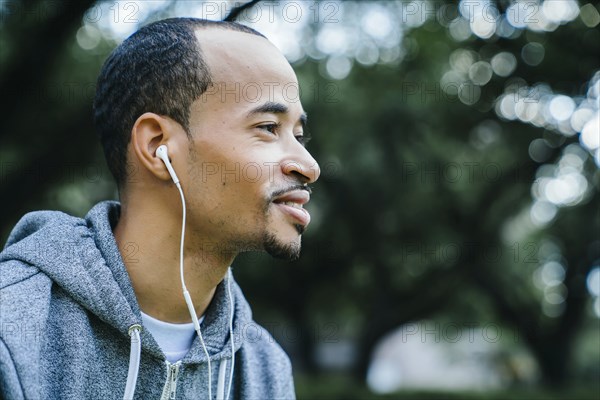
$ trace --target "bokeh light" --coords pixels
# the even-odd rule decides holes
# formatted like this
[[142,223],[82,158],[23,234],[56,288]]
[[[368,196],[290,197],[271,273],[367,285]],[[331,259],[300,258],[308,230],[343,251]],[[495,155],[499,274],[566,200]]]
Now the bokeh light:
[[540,64],[543,60],[545,55],[545,50],[543,45],[536,42],[532,42],[525,45],[522,49],[521,53],[521,57],[525,63],[531,66],[536,66]]
[[596,317],[600,319],[600,264],[595,264],[591,269],[586,279],[586,286],[588,291],[592,297],[593,305],[593,310]]
[[328,75],[333,79],[340,80],[346,78],[350,72],[352,67],[352,63],[350,59],[344,56],[335,56],[329,58],[326,63],[326,70]]
[[558,210],[554,204],[544,201],[534,201],[531,207],[530,212],[530,216],[532,221],[535,225],[539,227],[543,227],[547,225],[552,222],[556,215]]
[[509,52],[500,52],[494,56],[491,60],[491,65],[494,73],[501,77],[507,77],[511,75],[515,70],[517,65],[517,61],[515,56]]
[[588,291],[592,296],[596,297],[600,297],[600,266],[595,266],[597,267],[592,268],[587,277],[586,283]]
[[600,147],[600,122],[599,124],[600,115],[597,111],[596,113],[592,115],[590,119],[584,126],[581,132],[581,142],[583,146],[592,151]]
[[550,101],[548,106],[550,114],[555,120],[560,121],[566,120],[570,118],[575,108],[575,103],[573,99],[567,96],[563,95],[557,95]]
[[589,3],[584,5],[580,9],[580,17],[583,23],[589,28],[593,28],[600,24],[600,14],[593,4]]
[[477,85],[482,86],[488,83],[492,77],[493,71],[491,66],[488,62],[484,61],[478,61],[472,65],[469,69],[469,77],[471,81]]

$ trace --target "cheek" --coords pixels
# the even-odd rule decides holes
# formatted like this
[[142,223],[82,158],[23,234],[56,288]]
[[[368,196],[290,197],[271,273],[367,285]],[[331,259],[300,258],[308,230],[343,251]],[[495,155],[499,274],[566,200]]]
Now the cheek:
[[264,213],[269,194],[269,186],[263,172],[253,167],[244,169],[241,164],[220,165],[217,170],[196,185],[198,192],[196,199],[204,204],[203,208],[212,210],[217,213],[230,215],[235,218],[241,218],[250,214]]
[[259,162],[254,161],[250,161],[239,165],[239,171],[240,180],[245,183],[249,184],[260,185],[261,183],[269,180],[269,174]]
[[277,150],[268,146],[255,143],[240,143],[235,146],[217,146],[206,143],[198,144],[197,153],[190,171],[190,178],[193,182],[196,201],[204,203],[204,209],[222,213],[238,212],[246,215],[250,212],[254,214],[260,213],[264,216],[270,194],[277,188],[277,176],[280,166],[276,160]]

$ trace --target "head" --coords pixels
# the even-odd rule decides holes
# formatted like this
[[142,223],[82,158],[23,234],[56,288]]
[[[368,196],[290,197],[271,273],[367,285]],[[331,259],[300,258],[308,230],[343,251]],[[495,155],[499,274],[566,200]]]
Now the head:
[[266,250],[274,256],[293,259],[299,255],[301,235],[308,223],[308,216],[301,206],[308,199],[309,185],[319,177],[319,166],[304,147],[306,116],[300,102],[298,83],[292,68],[279,51],[258,32],[239,24],[192,19],[168,19],[151,24],[141,29],[125,41],[109,56],[99,76],[94,106],[95,120],[109,167],[117,182],[122,203],[141,199],[171,218],[175,224],[180,211],[178,194],[163,163],[155,154],[159,145],[167,145],[170,159],[180,179],[186,198],[188,213],[188,246],[221,246],[224,251]]

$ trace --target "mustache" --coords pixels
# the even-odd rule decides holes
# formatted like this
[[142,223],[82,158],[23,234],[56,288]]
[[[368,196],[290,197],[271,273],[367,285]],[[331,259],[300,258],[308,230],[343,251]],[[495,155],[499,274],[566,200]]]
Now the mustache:
[[284,189],[278,190],[271,194],[270,199],[270,201],[272,201],[276,198],[290,192],[298,190],[304,190],[308,192],[310,194],[312,194],[312,188],[307,184],[297,184]]

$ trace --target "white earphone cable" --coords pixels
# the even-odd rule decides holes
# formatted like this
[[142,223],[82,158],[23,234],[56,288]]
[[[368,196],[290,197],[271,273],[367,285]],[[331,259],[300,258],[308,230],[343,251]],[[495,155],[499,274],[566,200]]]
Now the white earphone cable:
[[234,307],[233,300],[231,293],[231,285],[230,285],[232,277],[231,266],[228,270],[227,283],[227,289],[229,298],[230,308],[230,313],[229,328],[230,332],[231,354],[231,366],[229,380],[227,390],[226,399],[228,400],[230,394],[232,383],[234,370],[235,360],[235,349],[234,345],[233,324]]
[[198,335],[207,359],[208,367],[208,391],[209,399],[212,399],[212,376],[210,356],[207,349],[201,332],[199,323],[191,297],[185,285],[184,274],[184,244],[185,236],[186,214],[185,198],[180,183],[176,181],[176,186],[178,189],[181,197],[182,205],[182,226],[180,248],[180,275],[184,297],[196,331]]

